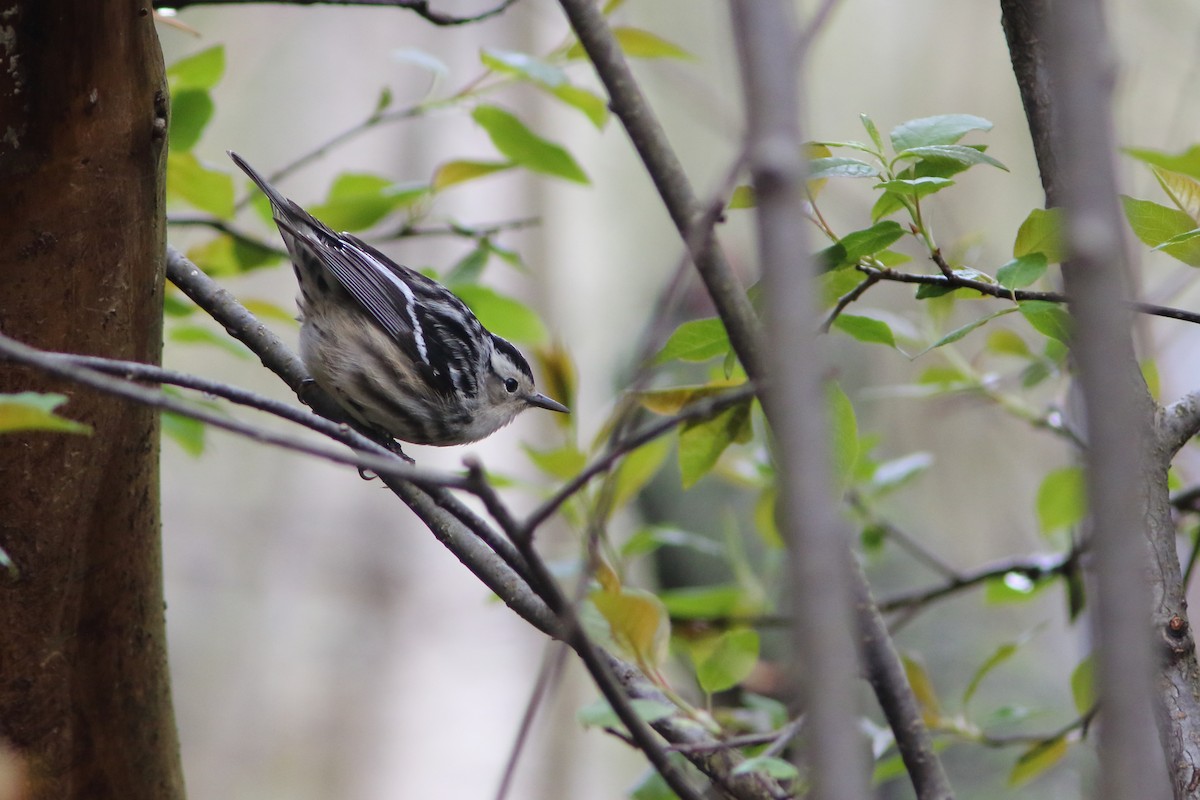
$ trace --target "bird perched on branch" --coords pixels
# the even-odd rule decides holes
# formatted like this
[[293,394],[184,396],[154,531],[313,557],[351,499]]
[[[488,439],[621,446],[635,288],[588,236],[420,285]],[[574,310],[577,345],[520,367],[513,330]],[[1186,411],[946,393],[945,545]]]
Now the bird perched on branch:
[[465,304],[443,285],[393,261],[355,236],[333,231],[275,189],[236,153],[228,154],[270,200],[275,221],[289,254],[301,289],[297,300],[301,313],[300,356],[316,384],[335,399],[349,418],[388,439],[441,446],[469,443],[489,436],[531,406],[566,413],[568,408],[536,391],[529,363],[511,343],[487,331]]

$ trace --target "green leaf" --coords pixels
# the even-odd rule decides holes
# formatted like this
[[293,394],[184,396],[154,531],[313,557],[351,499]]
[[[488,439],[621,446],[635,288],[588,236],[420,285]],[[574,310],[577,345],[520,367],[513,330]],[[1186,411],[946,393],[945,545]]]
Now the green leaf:
[[648,31],[642,29],[624,26],[615,26],[612,31],[624,53],[631,58],[653,59],[658,58],[669,58],[689,60],[695,58],[688,51]]
[[832,439],[832,449],[835,484],[841,490],[849,483],[859,456],[860,444],[856,417],[852,403],[837,383],[831,381],[827,386],[826,394],[829,411],[829,421]]
[[1195,144],[1180,154],[1174,155],[1155,150],[1136,148],[1127,148],[1123,151],[1141,161],[1148,164],[1200,179],[1200,144]]
[[481,244],[471,250],[453,266],[445,276],[442,282],[453,290],[455,286],[474,284],[478,282],[483,270],[487,263],[491,252],[487,246]]
[[[684,49],[645,30],[626,26],[614,26],[611,30],[623,51],[628,57],[649,59],[660,58],[692,59],[695,57]],[[567,58],[572,59],[582,59],[587,55],[578,41],[567,50]]]
[[645,670],[651,670],[660,667],[666,659],[670,632],[670,621],[665,607],[658,597],[648,591],[623,587],[615,591],[599,589],[592,592],[589,598],[609,624],[613,642]]
[[1087,713],[1095,706],[1097,699],[1095,681],[1095,663],[1094,656],[1090,654],[1081,661],[1072,672],[1070,679],[1071,691],[1074,705],[1078,714],[1083,715]]
[[551,87],[569,82],[564,70],[548,62],[534,56],[524,53],[493,48],[484,48],[480,54],[481,61],[486,67],[500,73],[517,76]]
[[620,548],[620,553],[623,557],[632,558],[646,555],[655,552],[663,547],[677,547],[719,558],[725,554],[721,546],[706,536],[676,528],[656,525],[643,528],[634,533]]
[[34,430],[90,434],[92,430],[91,426],[57,415],[54,410],[69,400],[66,395],[54,393],[23,392],[10,394],[0,394],[0,433]]
[[1040,252],[1034,252],[1011,260],[998,269],[996,277],[998,283],[1005,288],[1012,289],[1022,288],[1033,284],[1044,275],[1048,267],[1048,263],[1046,255]]
[[996,318],[1018,310],[1014,307],[1009,307],[962,326],[950,332],[918,354],[918,356],[940,347],[960,340],[968,334]]
[[1031,353],[1025,341],[1016,333],[1008,329],[1000,328],[990,332],[987,338],[985,347],[991,352],[1000,355],[1009,355],[1027,358],[1031,357]]
[[922,177],[911,179],[896,179],[875,185],[874,189],[882,189],[886,192],[917,198],[930,195],[950,186],[954,185],[955,181],[944,178],[934,177]]
[[1069,343],[1072,324],[1069,314],[1057,304],[1049,301],[1031,300],[1018,302],[1018,307],[1021,313],[1034,329],[1046,336],[1064,343]]
[[528,307],[519,301],[496,292],[488,287],[478,284],[453,285],[452,290],[471,310],[488,330],[501,337],[517,343],[530,344],[540,344],[549,338],[548,332],[539,317]]
[[564,148],[536,135],[514,115],[496,106],[480,105],[472,112],[472,117],[486,132],[494,145],[505,157],[529,170],[584,184],[589,183],[589,179],[570,154]]
[[453,185],[482,177],[513,168],[515,165],[511,162],[491,162],[464,160],[455,160],[441,164],[436,170],[431,180],[431,187],[434,192],[441,191]]
[[678,456],[683,488],[688,489],[713,468],[724,451],[731,443],[748,441],[752,437],[751,414],[752,401],[748,400],[723,411],[710,419],[690,422],[684,425],[679,434]]
[[193,154],[186,152],[169,152],[167,160],[167,196],[183,200],[198,209],[209,212],[222,219],[231,218],[234,212],[234,186],[232,177],[227,173],[211,169],[203,165]]
[[615,488],[613,496],[613,509],[619,509],[637,495],[641,490],[658,472],[670,451],[671,443],[668,438],[661,438],[652,441],[632,451],[624,457],[615,472]]
[[223,76],[225,69],[225,54],[223,45],[217,45],[179,60],[167,68],[166,74],[172,94],[185,89],[193,89],[208,90],[213,88]]
[[676,387],[641,391],[635,395],[640,405],[652,413],[662,415],[674,415],[693,403],[711,397],[723,394],[735,387],[744,384],[721,381],[702,385],[680,386]]
[[1087,509],[1084,473],[1080,467],[1072,466],[1052,471],[1045,476],[1037,492],[1036,505],[1039,528],[1045,536],[1061,530],[1073,528],[1083,522]]
[[993,670],[1016,654],[1020,648],[1029,642],[1036,630],[1022,635],[1016,640],[999,645],[980,666],[972,677],[962,697],[961,705],[965,712],[983,679]]
[[751,672],[758,662],[760,643],[758,633],[752,629],[742,628],[727,631],[713,638],[710,646],[693,648],[693,657],[695,661],[697,681],[704,692],[711,694],[732,688],[742,682]]
[[933,465],[934,461],[933,455],[927,452],[915,452],[904,456],[880,463],[873,469],[870,479],[870,487],[876,495],[898,488],[923,473]]
[[1061,263],[1066,256],[1062,233],[1062,209],[1033,209],[1019,227],[1013,246],[1013,256],[1018,259],[1036,253],[1042,253],[1048,263]]
[[188,249],[186,256],[209,276],[218,277],[240,274],[278,262],[281,258],[280,254],[270,249],[242,239],[236,239],[226,234],[221,234],[214,238]]
[[1179,244],[1187,243],[1196,238],[1200,237],[1200,228],[1198,228],[1172,237],[1154,248],[1154,250],[1165,250]]
[[904,228],[897,222],[889,220],[879,222],[868,228],[853,232],[843,237],[835,244],[817,254],[820,263],[827,269],[837,269],[854,265],[862,258],[884,250],[905,234]]
[[1194,220],[1200,220],[1200,182],[1191,176],[1153,166],[1152,171],[1163,189],[1180,210],[1184,211]]
[[753,187],[749,185],[738,185],[732,192],[727,208],[731,210],[753,208],[756,204],[756,194]]
[[227,335],[219,333],[207,327],[197,324],[173,325],[167,332],[166,339],[173,342],[190,345],[206,345],[218,348],[240,359],[246,359],[252,355],[248,348],[239,341]]
[[810,159],[808,179],[815,180],[836,177],[863,178],[879,176],[879,168],[858,159],[843,157],[827,157]]
[[927,670],[923,663],[916,658],[904,655],[902,661],[906,676],[909,682],[925,723],[931,727],[939,725],[943,716],[939,699]]
[[[1156,248],[1166,243],[1173,238],[1190,232],[1196,228],[1196,222],[1185,212],[1149,201],[1136,199],[1123,195],[1121,199],[1126,217],[1134,233],[1143,243]],[[1163,252],[1191,266],[1200,266],[1200,240],[1188,238],[1179,243],[1163,247]]]
[[189,455],[195,457],[202,455],[205,447],[206,424],[195,419],[170,412],[162,412],[161,417],[162,433],[174,441]]
[[169,134],[169,149],[173,152],[190,151],[199,140],[214,111],[214,104],[208,91],[203,89],[182,89],[172,94]]
[[398,208],[409,206],[429,194],[430,188],[424,185],[398,184],[380,176],[360,173],[341,173],[334,181],[324,202],[310,207],[308,211],[335,231],[358,231],[371,227]]
[[[577,719],[584,728],[595,727],[617,729],[625,728],[606,700],[599,700],[577,711]],[[645,699],[631,699],[630,703],[637,716],[646,722],[651,723],[668,717],[679,711],[675,706],[661,701]]]
[[1009,785],[1014,787],[1024,785],[1054,766],[1067,754],[1068,745],[1064,735],[1048,741],[1037,743],[1022,753],[1018,759],[1009,775],[1008,781]]
[[977,164],[987,164],[1008,172],[1008,168],[996,159],[973,147],[959,145],[947,144],[912,147],[899,152],[896,158],[901,159],[917,158],[935,160],[946,160],[969,166]]
[[730,617],[755,611],[757,607],[749,602],[743,589],[736,585],[719,585],[715,586],[692,587],[660,591],[659,596],[673,619],[688,620],[699,620]]
[[766,755],[750,757],[731,770],[732,775],[744,774],[753,772],[762,774],[778,780],[793,780],[799,777],[799,773],[795,765],[781,758]]
[[730,347],[727,333],[719,317],[684,322],[673,332],[664,346],[654,358],[654,364],[660,364],[674,360],[701,362],[724,354]]
[[563,84],[547,90],[564,103],[582,112],[597,129],[603,129],[609,119],[609,109],[606,99],[587,89],[570,84]]
[[846,314],[840,314],[834,321],[832,326],[860,341],[871,343],[880,343],[894,348],[896,344],[893,332],[887,323],[870,317]]
[[984,118],[965,114],[952,114],[916,119],[903,123],[892,130],[890,137],[893,148],[897,153],[917,147],[927,146],[952,145],[960,140],[966,133],[977,130],[988,131],[993,127],[992,123]]
[[871,140],[877,152],[882,153],[883,149],[883,144],[881,136],[876,125],[870,117],[864,113],[860,113],[860,120],[863,126]]
[[529,81],[542,90],[584,113],[597,128],[602,128],[608,119],[608,107],[604,99],[588,90],[571,84],[564,70],[544,60],[528,54],[491,48],[486,48],[480,52],[483,64],[500,73],[512,75]]
[[537,468],[550,477],[562,480],[569,479],[580,473],[587,464],[587,455],[571,444],[568,444],[549,450],[538,450],[527,445],[522,446],[526,453]]

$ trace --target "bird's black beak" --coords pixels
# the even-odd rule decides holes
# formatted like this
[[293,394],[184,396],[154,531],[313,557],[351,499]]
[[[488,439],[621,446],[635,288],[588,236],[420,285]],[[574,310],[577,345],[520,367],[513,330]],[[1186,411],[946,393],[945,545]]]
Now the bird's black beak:
[[562,404],[540,393],[534,393],[534,394],[526,396],[525,400],[529,405],[553,411],[564,413],[569,413],[569,409]]

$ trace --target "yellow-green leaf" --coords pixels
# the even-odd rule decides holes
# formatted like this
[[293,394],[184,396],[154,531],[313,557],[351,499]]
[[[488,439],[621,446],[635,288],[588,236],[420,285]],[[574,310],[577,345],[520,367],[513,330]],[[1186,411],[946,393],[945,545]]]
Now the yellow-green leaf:
[[623,588],[618,591],[595,590],[589,597],[609,624],[614,643],[645,669],[655,670],[665,661],[670,633],[670,621],[663,603],[652,593],[637,589]]
[[452,160],[441,165],[436,169],[431,181],[431,186],[434,191],[441,191],[453,185],[489,175],[512,168],[516,165],[509,161],[501,162],[462,160]]
[[710,419],[686,423],[680,432],[678,454],[683,488],[688,489],[713,468],[723,452],[732,442],[747,442],[752,434],[750,409],[752,402],[748,400],[723,411]]
[[584,184],[590,183],[588,177],[566,149],[535,134],[513,114],[496,106],[480,105],[472,113],[472,117],[486,132],[494,145],[506,158],[530,170]]
[[853,406],[848,397],[836,382],[829,382],[826,393],[830,418],[830,426],[832,437],[832,452],[835,478],[837,487],[841,490],[848,485],[858,459],[860,445],[856,418]]
[[723,381],[696,386],[687,386],[643,391],[636,394],[639,404],[653,413],[663,415],[672,415],[680,413],[686,406],[709,397],[722,395],[737,386],[744,385],[744,382]]
[[1195,221],[1200,223],[1200,182],[1190,176],[1158,167],[1152,167],[1152,171],[1164,190],[1175,204]]
[[170,152],[167,159],[167,193],[169,197],[181,199],[198,209],[209,212],[220,218],[230,218],[234,211],[234,186],[232,177],[227,173],[211,169],[204,165],[190,152]]
[[[688,51],[646,30],[627,26],[614,26],[612,32],[625,54],[632,58],[642,58],[646,59],[663,58],[690,59],[694,58]],[[580,59],[586,56],[583,46],[576,42],[567,52],[567,57],[571,59]]]
[[1060,209],[1033,209],[1020,226],[1013,247],[1013,256],[1018,259],[1035,253],[1041,253],[1045,256],[1047,263],[1059,263],[1064,260],[1066,254],[1063,246],[1062,227],[1062,214]]
[[1035,744],[1020,755],[1009,775],[1008,784],[1014,787],[1024,785],[1054,766],[1067,754],[1068,746],[1065,737],[1061,736],[1051,740]]
[[939,724],[943,716],[940,703],[930,677],[924,665],[915,659],[906,655],[902,659],[905,673],[921,711],[922,717],[926,724],[932,727]]
[[24,392],[12,394],[0,394],[0,433],[34,430],[90,434],[93,429],[89,426],[58,415],[53,411],[68,400],[66,395],[51,393]]
[[194,89],[209,90],[219,82],[225,71],[225,54],[223,45],[217,45],[176,61],[166,69],[166,75],[173,95],[182,89]]
[[634,450],[623,458],[615,473],[615,487],[613,499],[613,509],[621,507],[634,498],[641,490],[658,472],[670,451],[671,441],[664,437],[652,441]]
[[1093,655],[1089,655],[1076,666],[1071,675],[1070,680],[1073,701],[1077,712],[1081,715],[1088,713],[1096,703],[1095,674],[1095,664]]
[[1058,531],[1075,527],[1083,521],[1087,509],[1084,474],[1080,467],[1071,466],[1052,471],[1045,476],[1037,492],[1036,505],[1039,527],[1045,536]]
[[695,662],[697,679],[703,691],[710,694],[726,690],[738,685],[751,673],[758,661],[760,643],[758,633],[751,628],[729,630],[712,638],[707,647],[693,649],[693,658]]
[[521,302],[498,293],[488,287],[478,284],[453,285],[453,291],[471,310],[486,328],[497,335],[514,342],[525,344],[538,344],[548,339],[548,332],[538,316]]
[[587,458],[585,454],[572,445],[568,445],[548,450],[538,450],[526,445],[523,449],[538,468],[543,472],[552,477],[564,480],[574,477],[586,466]]
[[692,362],[704,361],[725,353],[730,347],[728,336],[722,321],[717,317],[684,322],[673,332],[664,346],[655,357],[654,362],[658,364],[677,359]]

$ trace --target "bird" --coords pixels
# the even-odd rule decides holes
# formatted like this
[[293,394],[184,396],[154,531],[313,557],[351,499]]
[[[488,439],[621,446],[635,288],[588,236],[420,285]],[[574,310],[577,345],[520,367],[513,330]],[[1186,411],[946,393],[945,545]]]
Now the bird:
[[316,385],[330,395],[348,417],[383,441],[443,446],[471,443],[487,437],[531,407],[568,414],[569,408],[537,391],[529,364],[513,344],[487,330],[460,298],[439,282],[397,263],[356,236],[335,232],[278,191],[237,153],[227,151],[232,160],[270,200],[273,217],[289,255],[299,285],[300,357]]

